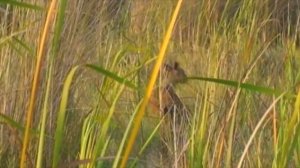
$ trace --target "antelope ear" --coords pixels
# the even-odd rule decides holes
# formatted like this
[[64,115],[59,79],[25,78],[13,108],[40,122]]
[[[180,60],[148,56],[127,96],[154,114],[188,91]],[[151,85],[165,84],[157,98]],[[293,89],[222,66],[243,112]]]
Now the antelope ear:
[[174,69],[178,69],[179,68],[179,64],[176,60],[174,63],[174,67],[173,65]]

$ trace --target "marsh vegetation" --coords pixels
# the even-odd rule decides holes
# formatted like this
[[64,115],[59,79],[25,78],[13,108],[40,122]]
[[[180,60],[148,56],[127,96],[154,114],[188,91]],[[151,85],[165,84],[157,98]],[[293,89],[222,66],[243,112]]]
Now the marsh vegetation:
[[[183,0],[178,15],[174,14],[175,7],[180,0],[91,0],[56,1],[30,0],[22,1],[0,0],[0,167],[123,167],[151,167],[163,160],[165,156],[158,156],[161,138],[160,129],[162,117],[147,107],[144,112],[142,106],[147,105],[148,93],[152,92],[151,79],[157,79],[154,88],[160,86],[159,77],[151,72],[163,62],[179,62],[188,77],[186,83],[176,86],[176,93],[191,112],[189,120],[187,155],[188,167],[196,168],[201,167],[272,167],[276,168],[289,167],[300,167],[299,117],[300,113],[299,70],[300,58],[299,41],[300,1],[293,0]],[[173,30],[171,18],[177,18]],[[162,52],[164,44],[168,44],[166,52]],[[172,32],[169,42],[166,34]],[[129,152],[128,158],[123,154]]]

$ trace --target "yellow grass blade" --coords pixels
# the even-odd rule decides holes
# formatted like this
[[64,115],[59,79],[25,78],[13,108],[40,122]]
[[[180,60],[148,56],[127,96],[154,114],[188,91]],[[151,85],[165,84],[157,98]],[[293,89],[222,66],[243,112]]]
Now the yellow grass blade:
[[138,112],[137,113],[132,130],[131,135],[130,133],[129,138],[127,146],[126,146],[123,159],[122,159],[120,167],[125,168],[130,154],[139,130],[141,125],[141,122],[145,112],[146,107],[149,101],[153,88],[159,72],[159,70],[163,62],[163,59],[170,39],[175,23],[177,17],[182,3],[182,0],[178,0],[178,2],[171,19],[168,29],[164,38],[163,41],[162,45],[155,64],[148,84],[146,90],[141,106]]
[[52,167],[54,168],[58,167],[58,164],[61,158],[61,148],[63,144],[63,137],[65,121],[66,112],[68,101],[70,89],[75,73],[79,67],[80,66],[74,66],[68,74],[66,80],[65,80],[62,92],[60,104],[57,119],[57,124],[54,137],[54,143],[53,158]]
[[27,148],[29,144],[29,140],[30,138],[29,133],[31,125],[33,113],[35,113],[33,111],[35,104],[37,90],[41,68],[42,63],[43,59],[44,47],[46,42],[47,34],[48,36],[50,26],[53,21],[55,14],[55,12],[56,0],[53,0],[50,5],[47,16],[43,31],[41,38],[37,56],[36,67],[34,73],[33,81],[32,85],[31,96],[27,113],[26,119],[26,123],[25,134],[24,136],[22,150],[21,155],[20,166],[21,168],[25,168],[26,166],[26,154]]

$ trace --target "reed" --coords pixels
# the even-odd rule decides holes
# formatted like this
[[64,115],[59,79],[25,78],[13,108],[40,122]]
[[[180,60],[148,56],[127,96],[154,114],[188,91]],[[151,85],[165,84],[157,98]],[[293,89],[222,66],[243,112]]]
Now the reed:
[[[279,0],[275,1],[263,0],[242,1],[230,0],[225,1],[167,0],[163,2],[159,0],[146,1],[142,0],[91,0],[57,1],[30,0],[24,1],[0,0],[0,167],[64,167],[68,165],[75,167],[162,167],[167,158],[159,152],[163,138],[162,129],[169,129],[174,156],[170,153],[171,159],[184,154],[186,162],[185,167],[300,167],[299,122],[299,34],[298,30],[300,5],[297,0]],[[184,84],[162,89],[161,96],[169,94],[176,98],[178,107],[189,109],[188,126],[184,128],[185,136],[173,136],[177,120],[157,115],[151,109],[151,96],[153,89],[161,87],[164,81],[157,80],[162,65],[166,62],[177,60],[187,76]],[[173,101],[163,103],[158,100],[158,112],[169,108]],[[176,144],[176,137],[184,137],[184,146]],[[180,167],[175,160],[169,159],[171,167]],[[184,148],[184,152],[175,153],[179,148]]]

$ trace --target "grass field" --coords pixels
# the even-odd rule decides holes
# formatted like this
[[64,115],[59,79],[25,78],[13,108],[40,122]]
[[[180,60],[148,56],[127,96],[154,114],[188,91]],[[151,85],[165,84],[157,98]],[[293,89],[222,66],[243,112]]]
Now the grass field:
[[[300,73],[299,69],[300,59],[299,37],[300,5],[299,0],[153,0],[85,0],[59,1],[27,0],[23,1],[0,0],[0,167],[6,168],[15,167],[155,167],[160,138],[159,129],[160,117],[148,105],[149,95],[158,84],[158,69],[162,63],[178,61],[188,76],[188,81],[176,87],[176,92],[192,113],[189,132],[188,163],[190,168],[241,167],[251,168],[262,167],[282,168],[287,167],[300,167]],[[175,9],[180,9],[176,15]]]

